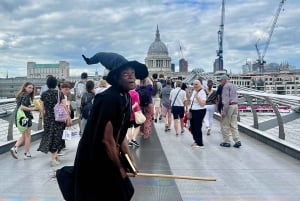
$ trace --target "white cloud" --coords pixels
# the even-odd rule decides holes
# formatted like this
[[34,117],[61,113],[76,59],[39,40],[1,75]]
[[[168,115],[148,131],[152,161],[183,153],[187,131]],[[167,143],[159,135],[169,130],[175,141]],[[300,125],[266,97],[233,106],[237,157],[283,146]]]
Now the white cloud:
[[[8,70],[9,76],[20,76],[26,74],[26,65],[28,61],[35,61],[39,63],[57,63],[62,60],[69,61],[72,75],[79,74],[84,70],[93,75],[96,69],[101,73],[101,65],[86,66],[80,54],[84,54],[89,57],[100,51],[113,51],[121,54],[127,58],[144,62],[149,47],[154,40],[156,27],[158,23],[162,41],[167,45],[172,62],[177,66],[181,55],[179,48],[181,42],[184,57],[188,60],[190,69],[201,67],[207,71],[211,71],[218,47],[218,32],[221,19],[221,0],[170,0],[158,1],[134,0],[116,1],[104,0],[100,1],[94,0],[73,0],[57,1],[47,0],[41,1],[29,0],[19,1],[19,5],[15,1],[2,0],[0,4],[0,21],[1,25],[0,42],[0,77],[5,77]],[[273,16],[278,7],[280,0],[267,0],[263,1],[251,0],[232,0],[225,3],[225,19],[223,47],[224,51],[224,67],[230,68],[234,72],[240,72],[241,67],[247,59],[257,60],[257,55],[254,45],[258,39],[266,40]],[[300,1],[286,1],[275,28],[265,59],[269,62],[279,62],[286,61],[295,66],[300,67],[299,55],[300,49],[300,30],[299,26],[300,16]]]

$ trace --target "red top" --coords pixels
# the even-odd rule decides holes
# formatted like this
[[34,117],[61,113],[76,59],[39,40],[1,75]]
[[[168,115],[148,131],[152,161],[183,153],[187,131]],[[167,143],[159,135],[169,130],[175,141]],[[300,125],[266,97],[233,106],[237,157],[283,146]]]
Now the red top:
[[134,90],[130,90],[129,93],[131,97],[132,103],[133,106],[135,103],[138,103],[138,107],[137,105],[132,111],[131,118],[130,116],[130,121],[134,121],[135,120],[134,113],[135,112],[140,110],[140,103],[139,96],[138,92],[133,89]]

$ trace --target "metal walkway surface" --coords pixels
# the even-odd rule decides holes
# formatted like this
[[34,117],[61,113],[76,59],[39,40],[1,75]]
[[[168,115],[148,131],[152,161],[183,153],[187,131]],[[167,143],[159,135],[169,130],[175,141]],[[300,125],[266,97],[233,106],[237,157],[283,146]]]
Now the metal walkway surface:
[[[142,145],[138,148],[131,148],[140,172],[205,177],[214,177],[217,181],[204,181],[180,179],[169,179],[150,177],[137,177],[131,179],[135,188],[134,201],[267,201],[300,201],[300,161],[289,156],[242,133],[241,137],[242,145],[239,149],[220,147],[221,137],[219,130],[219,122],[215,120],[211,135],[207,136],[204,127],[203,131],[204,149],[194,149],[190,146],[193,142],[191,134],[186,130],[184,134],[176,137],[173,127],[171,132],[164,132],[164,123],[155,123],[150,138],[144,141],[140,135],[137,141]],[[36,151],[39,140],[32,143],[31,152],[34,157],[30,160],[22,160],[23,146],[19,151],[20,159],[13,159],[9,153],[0,154],[0,201],[63,201],[54,175],[55,169],[50,167],[50,154],[45,154]],[[67,142],[67,149],[64,156],[60,157],[61,163],[59,167],[73,163],[79,137]],[[104,185],[99,182],[99,186]]]

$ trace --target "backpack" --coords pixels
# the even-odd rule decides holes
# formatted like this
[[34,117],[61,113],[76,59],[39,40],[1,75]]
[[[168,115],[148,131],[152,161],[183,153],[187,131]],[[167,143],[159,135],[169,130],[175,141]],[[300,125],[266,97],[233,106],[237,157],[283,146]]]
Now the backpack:
[[86,85],[84,81],[79,81],[76,86],[75,91],[76,96],[77,98],[81,98],[86,91]]
[[94,94],[90,93],[84,93],[84,95],[82,97],[81,102],[82,100],[81,105],[81,114],[83,118],[88,119],[88,117],[89,117],[92,110],[93,104]]
[[155,96],[157,94],[158,90],[157,81],[154,81],[153,84],[152,92],[152,96]]
[[58,91],[58,99],[57,103],[54,107],[54,111],[55,121],[60,122],[66,122],[67,118],[68,120],[69,115],[64,105],[64,104],[61,103],[60,93],[62,92]]
[[66,122],[67,118],[68,120],[69,115],[67,111],[66,110],[65,106],[61,103],[57,103],[54,107],[55,121],[60,122]]
[[140,105],[141,106],[143,107],[148,105],[150,101],[150,99],[147,92],[146,87],[141,87],[139,91],[137,92],[139,93]]

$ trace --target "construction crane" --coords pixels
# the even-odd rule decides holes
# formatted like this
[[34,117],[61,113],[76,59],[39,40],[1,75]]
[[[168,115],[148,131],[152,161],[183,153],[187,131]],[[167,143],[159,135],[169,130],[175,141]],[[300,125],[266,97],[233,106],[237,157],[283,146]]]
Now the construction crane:
[[182,52],[183,47],[180,41],[178,42],[179,44],[179,49],[181,57],[182,58],[184,59],[183,50]]
[[218,66],[220,71],[224,70],[223,69],[223,41],[224,29],[225,7],[225,0],[222,0],[222,4],[221,17],[221,22],[220,27],[218,33],[218,43],[219,49],[215,52],[217,52],[218,60],[218,64],[219,64]]
[[258,46],[259,46],[260,39],[259,38],[255,45],[258,56],[257,63],[258,61],[259,67],[259,72],[262,73],[264,72],[264,64],[267,62],[264,59],[266,53],[268,49],[270,42],[272,36],[278,19],[280,13],[282,9],[283,5],[286,0],[281,0],[279,4],[279,6],[275,14],[272,25],[271,26],[270,30],[268,34],[268,37],[266,42],[262,54],[260,51]]
[[183,53],[183,47],[180,41],[179,42],[179,50],[181,55],[181,59],[179,61],[179,72],[188,72],[188,65],[187,60],[185,60]]

